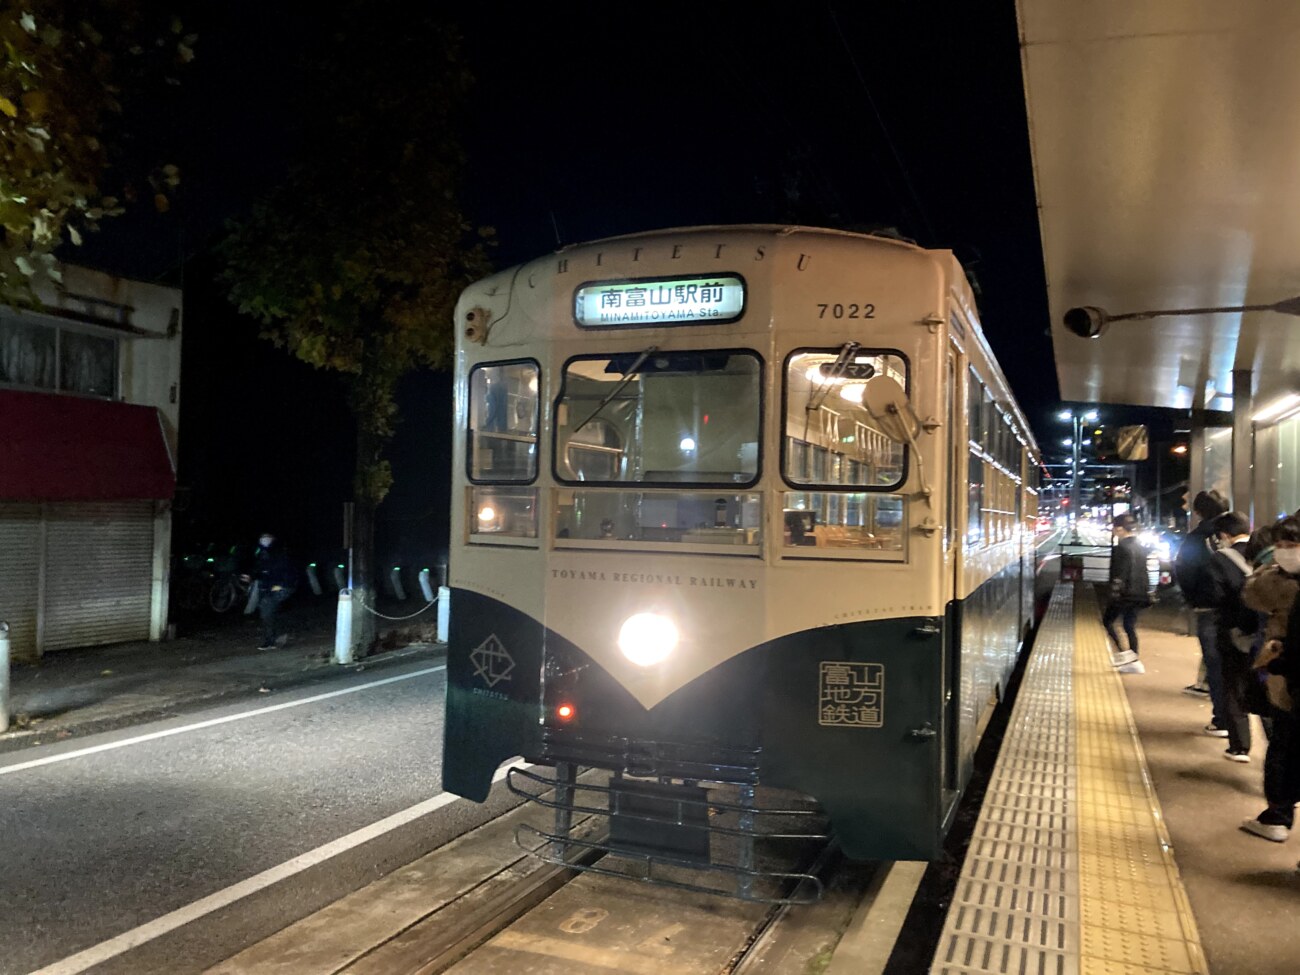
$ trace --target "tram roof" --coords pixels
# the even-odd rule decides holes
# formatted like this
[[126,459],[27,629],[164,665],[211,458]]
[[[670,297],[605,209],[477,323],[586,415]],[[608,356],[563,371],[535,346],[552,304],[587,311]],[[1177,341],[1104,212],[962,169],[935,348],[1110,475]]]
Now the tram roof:
[[[733,224],[729,225],[701,225],[660,229],[577,242],[562,247],[554,253],[566,254],[619,241],[645,240],[650,238],[717,233],[737,234],[752,233],[786,237],[804,234],[816,236],[851,238],[899,248],[934,259],[945,260],[951,263],[953,272],[951,279],[967,314],[979,320],[974,298],[960,263],[951,251],[927,249],[911,241],[889,235],[787,224]],[[992,380],[993,391],[999,405],[1014,417],[1022,438],[1037,458],[1039,448],[1028,421],[1015,399],[1009,384],[981,328],[975,332],[980,351],[987,363],[988,378]],[[525,265],[500,271],[486,280],[508,282]]]
[[1093,304],[1111,313],[1271,303],[1300,294],[1300,223],[1292,209],[1300,200],[1300,117],[1294,105],[1300,86],[1300,4],[1250,0],[1227,4],[1212,0],[1096,0],[1017,0],[1024,81],[1057,370],[1063,400],[1228,410],[1234,369],[1253,370],[1256,401],[1265,402],[1294,387],[1300,376],[1300,323],[1277,312],[1228,313],[1113,323],[1101,338],[1087,341],[1066,331],[1060,321],[1068,308]]

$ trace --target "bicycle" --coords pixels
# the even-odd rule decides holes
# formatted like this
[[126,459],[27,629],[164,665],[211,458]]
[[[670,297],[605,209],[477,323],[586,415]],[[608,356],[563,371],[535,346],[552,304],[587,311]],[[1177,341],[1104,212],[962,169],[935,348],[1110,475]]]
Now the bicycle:
[[218,577],[213,583],[209,592],[209,604],[211,609],[218,614],[225,613],[240,602],[246,602],[253,584],[250,578],[231,571]]

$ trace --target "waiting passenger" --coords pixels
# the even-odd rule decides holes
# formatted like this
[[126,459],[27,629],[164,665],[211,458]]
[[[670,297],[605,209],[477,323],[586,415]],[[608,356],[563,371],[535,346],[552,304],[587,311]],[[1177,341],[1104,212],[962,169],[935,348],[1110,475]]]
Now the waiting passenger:
[[1300,629],[1293,615],[1300,602],[1296,597],[1300,590],[1300,520],[1290,516],[1277,523],[1274,530],[1273,564],[1254,572],[1243,589],[1243,602],[1265,615],[1262,646],[1254,664],[1264,678],[1269,707],[1270,737],[1264,765],[1264,792],[1268,807],[1254,819],[1243,822],[1242,828],[1252,834],[1277,842],[1286,840],[1294,822],[1294,807],[1300,799],[1300,719],[1294,707],[1297,691],[1296,665],[1300,658],[1293,632]]
[[[1137,521],[1132,515],[1125,514],[1114,519],[1113,528],[1119,541],[1112,549],[1109,574],[1110,599],[1103,616],[1103,624],[1115,648],[1114,663],[1120,673],[1140,674],[1146,671],[1139,657],[1136,623],[1139,611],[1151,605],[1147,569],[1147,550],[1137,537]],[[1119,639],[1114,623],[1121,618],[1129,646],[1126,651]]]
[[1254,678],[1251,668],[1252,650],[1259,621],[1256,611],[1246,606],[1242,599],[1242,589],[1253,568],[1245,555],[1250,538],[1249,519],[1239,512],[1228,512],[1216,518],[1212,526],[1219,546],[1209,562],[1209,598],[1215,611],[1215,638],[1222,679],[1223,709],[1229,741],[1225,756],[1228,760],[1244,763],[1250,761],[1251,734],[1250,713],[1248,706],[1249,684]]
[[[1193,610],[1197,638],[1201,653],[1205,684],[1212,704],[1212,720],[1204,729],[1205,733],[1214,737],[1228,737],[1222,699],[1222,675],[1216,647],[1216,623],[1209,590],[1208,566],[1212,551],[1210,541],[1213,531],[1213,520],[1227,511],[1228,504],[1218,491],[1200,491],[1193,500],[1193,511],[1201,519],[1181,545],[1175,559],[1174,572],[1177,584]],[[1200,680],[1185,689],[1190,692],[1199,690]]]
[[1266,525],[1258,528],[1251,534],[1245,553],[1247,558],[1255,568],[1273,563],[1273,554],[1275,543],[1276,525]]

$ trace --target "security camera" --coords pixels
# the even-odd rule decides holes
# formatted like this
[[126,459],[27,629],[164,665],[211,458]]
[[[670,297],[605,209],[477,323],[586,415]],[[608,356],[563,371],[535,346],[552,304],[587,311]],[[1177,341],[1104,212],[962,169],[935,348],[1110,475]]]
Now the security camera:
[[1087,339],[1095,339],[1100,337],[1107,328],[1109,318],[1103,309],[1093,306],[1082,306],[1069,309],[1063,316],[1063,324],[1071,332],[1077,336]]

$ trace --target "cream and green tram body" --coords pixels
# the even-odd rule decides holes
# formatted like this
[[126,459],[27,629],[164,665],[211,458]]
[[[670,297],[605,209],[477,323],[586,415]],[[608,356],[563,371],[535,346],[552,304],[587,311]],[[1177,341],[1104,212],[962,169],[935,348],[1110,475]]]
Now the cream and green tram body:
[[[741,826],[727,836],[761,831],[764,790],[810,797],[824,813],[845,854],[855,859],[931,859],[938,854],[982,733],[1032,623],[1037,454],[1030,431],[982,334],[966,278],[954,256],[891,239],[803,227],[740,226],[674,229],[574,246],[474,283],[458,301],[444,788],[482,802],[500,765],[513,756],[560,770],[556,806],[575,805],[574,769],[608,769],[607,803],[617,811],[607,844],[677,864],[707,858],[710,801],[724,793]],[[557,830],[571,821],[560,807]]]

